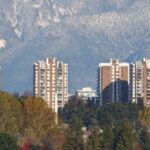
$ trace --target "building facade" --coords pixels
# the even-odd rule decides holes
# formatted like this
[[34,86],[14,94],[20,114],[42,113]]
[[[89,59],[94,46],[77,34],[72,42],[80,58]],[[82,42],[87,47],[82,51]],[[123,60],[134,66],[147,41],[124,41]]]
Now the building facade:
[[133,102],[137,103],[138,101],[138,100],[142,99],[144,101],[144,105],[150,105],[150,59],[143,58],[143,61],[138,61],[134,63],[131,64],[131,88],[132,86],[131,91],[131,98],[132,102]]
[[95,98],[96,100],[96,90],[93,90],[93,89],[89,87],[85,87],[85,88],[80,89],[82,90],[77,90],[76,93],[77,98],[78,97],[82,97],[84,101],[88,101],[86,100]]
[[120,63],[119,60],[115,59],[116,60],[110,59],[110,63],[101,63],[99,64],[98,73],[98,94],[100,101],[100,105],[116,102],[127,102],[129,99],[129,94],[130,90],[129,86],[130,78],[129,71],[130,73],[130,65],[127,63]]
[[64,104],[68,101],[68,65],[60,61],[57,61],[54,57],[53,59],[49,58],[45,58],[47,59],[43,61],[38,61],[38,62],[34,64],[34,93],[36,97],[40,97],[44,100],[46,101],[50,108],[51,108],[56,112],[57,112],[59,107],[63,108]]

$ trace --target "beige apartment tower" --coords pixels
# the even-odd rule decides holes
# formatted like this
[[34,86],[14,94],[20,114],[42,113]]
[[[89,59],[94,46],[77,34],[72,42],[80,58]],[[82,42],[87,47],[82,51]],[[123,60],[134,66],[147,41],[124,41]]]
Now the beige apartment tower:
[[137,103],[140,99],[144,101],[144,105],[147,106],[145,105],[150,105],[150,59],[148,59],[144,58],[143,61],[138,61],[134,63],[131,64],[131,85],[132,89],[131,90],[131,98],[132,102]]
[[38,61],[38,62],[34,64],[34,93],[36,97],[40,97],[44,100],[46,101],[50,108],[51,108],[56,112],[57,112],[59,107],[63,108],[64,104],[68,101],[68,65],[60,61],[57,61],[54,57],[53,59],[49,58],[45,58],[47,59],[43,61]]
[[130,80],[129,71],[130,65],[127,63],[120,63],[119,60],[115,59],[116,60],[110,59],[110,63],[101,63],[99,64],[98,75],[98,94],[100,101],[100,105],[102,105],[117,102],[127,102],[129,99],[129,92],[130,90],[129,85]]

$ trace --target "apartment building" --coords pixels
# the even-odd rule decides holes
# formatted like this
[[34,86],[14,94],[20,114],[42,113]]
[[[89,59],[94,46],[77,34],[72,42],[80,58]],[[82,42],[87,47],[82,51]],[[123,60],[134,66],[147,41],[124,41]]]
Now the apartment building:
[[132,86],[131,91],[131,98],[132,102],[133,102],[137,103],[139,99],[142,99],[144,101],[144,105],[150,105],[150,59],[143,58],[143,60],[142,61],[138,61],[134,63],[131,64],[131,88]]
[[90,99],[96,99],[97,95],[96,97],[96,90],[93,90],[93,89],[89,87],[85,87],[85,88],[80,89],[82,90],[77,90],[76,93],[77,98],[78,97],[82,97],[84,101],[86,101]]
[[129,89],[130,75],[129,76],[130,69],[130,65],[127,63],[120,63],[118,59],[110,59],[110,62],[108,63],[101,63],[99,64],[98,73],[98,94],[100,101],[100,105],[107,104],[115,102],[127,102],[129,99],[129,95],[130,87]]
[[68,65],[63,62],[55,60],[57,59],[55,58],[46,58],[46,60],[40,61],[34,64],[34,93],[36,97],[41,97],[42,99],[46,101],[50,108],[51,108],[56,112],[57,112],[59,107],[63,108],[64,104],[68,101]]

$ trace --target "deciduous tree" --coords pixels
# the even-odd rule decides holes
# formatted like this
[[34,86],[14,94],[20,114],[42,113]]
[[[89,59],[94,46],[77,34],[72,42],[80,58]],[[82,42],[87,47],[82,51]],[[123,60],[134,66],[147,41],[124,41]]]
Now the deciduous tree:
[[50,109],[45,101],[39,98],[29,97],[24,100],[23,109],[25,121],[24,122],[24,135],[26,138],[31,140],[34,141],[35,144],[39,144],[41,140],[47,136],[54,128],[55,120],[55,116],[54,112]]
[[20,103],[15,97],[10,94],[4,92],[0,92],[0,132],[4,132],[3,131],[11,134],[17,136],[19,133],[22,127],[23,119],[21,107]]
[[139,120],[142,126],[149,129],[150,127],[150,107],[144,107],[144,109],[139,112]]

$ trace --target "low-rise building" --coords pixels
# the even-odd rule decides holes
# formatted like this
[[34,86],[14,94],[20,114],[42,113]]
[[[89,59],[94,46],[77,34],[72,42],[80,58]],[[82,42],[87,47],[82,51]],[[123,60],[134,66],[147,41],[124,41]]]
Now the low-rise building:
[[96,90],[93,90],[93,89],[89,87],[85,87],[85,88],[80,89],[82,90],[77,90],[76,93],[77,98],[78,97],[82,97],[83,99],[83,100],[87,101],[85,100],[96,98]]

